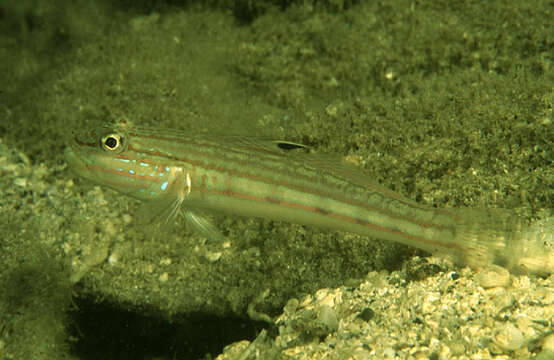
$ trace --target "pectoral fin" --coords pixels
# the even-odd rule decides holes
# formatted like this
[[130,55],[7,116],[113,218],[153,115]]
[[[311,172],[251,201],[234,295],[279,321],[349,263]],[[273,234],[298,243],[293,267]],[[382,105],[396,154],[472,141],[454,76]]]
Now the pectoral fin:
[[173,223],[180,210],[183,200],[183,198],[175,195],[168,195],[155,200],[151,200],[141,205],[138,210],[137,217],[139,222],[145,224],[156,224],[167,225]]
[[200,215],[196,214],[191,211],[185,211],[184,215],[188,226],[189,225],[197,232],[202,236],[206,237],[210,240],[214,240],[222,243],[227,239],[212,222],[206,218]]

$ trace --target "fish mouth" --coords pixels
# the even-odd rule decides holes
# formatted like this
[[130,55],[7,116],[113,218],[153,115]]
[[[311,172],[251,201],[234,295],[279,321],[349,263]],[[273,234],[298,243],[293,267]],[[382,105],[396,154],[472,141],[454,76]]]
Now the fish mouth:
[[66,147],[64,151],[64,155],[65,159],[68,164],[69,167],[74,169],[82,166],[84,163],[82,159],[79,155],[79,150],[76,144],[70,144],[72,145]]
[[64,153],[65,157],[69,163],[76,164],[81,164],[86,163],[84,159],[86,154],[89,150],[97,148],[97,143],[93,141],[96,137],[94,132],[87,136],[83,134],[79,134],[75,132],[72,133],[72,138],[68,145],[65,149]]
[[86,141],[79,137],[73,132],[73,138],[65,149],[64,154],[65,159],[70,169],[80,175],[87,169],[86,160],[86,150],[88,146],[93,146],[93,144]]

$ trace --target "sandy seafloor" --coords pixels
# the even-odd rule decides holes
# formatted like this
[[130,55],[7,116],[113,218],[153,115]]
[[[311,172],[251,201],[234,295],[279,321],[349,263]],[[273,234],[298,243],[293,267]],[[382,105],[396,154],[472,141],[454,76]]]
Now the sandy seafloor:
[[504,208],[533,220],[552,216],[554,67],[551,21],[553,8],[546,2],[522,2],[509,5],[396,2],[328,2],[272,8],[269,3],[221,2],[215,7],[154,7],[147,1],[129,9],[122,4],[23,1],[0,6],[0,329],[0,360],[7,359],[382,359],[553,359],[554,276],[509,274],[503,267],[476,271],[402,246],[358,236],[272,221],[218,216],[212,219],[229,240],[220,245],[193,233],[180,222],[162,229],[137,221],[140,204],[114,192],[79,179],[68,170],[62,155],[74,131],[85,131],[122,116],[140,125],[180,128],[189,132],[270,136],[309,144],[318,151],[336,154],[353,162],[376,181],[426,206]]

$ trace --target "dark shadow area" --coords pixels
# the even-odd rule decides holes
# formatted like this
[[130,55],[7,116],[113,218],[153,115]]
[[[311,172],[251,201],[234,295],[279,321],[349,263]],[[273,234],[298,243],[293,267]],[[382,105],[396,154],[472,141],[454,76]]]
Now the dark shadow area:
[[105,360],[116,359],[120,360],[131,359],[210,359],[221,353],[226,345],[239,340],[253,340],[265,324],[244,319],[234,318],[223,318],[205,314],[196,314],[181,318],[177,321],[170,322],[119,309],[112,305],[95,303],[87,299],[75,299],[76,310],[69,314],[71,327],[70,334],[74,340],[71,346],[71,352],[80,359],[101,359]]

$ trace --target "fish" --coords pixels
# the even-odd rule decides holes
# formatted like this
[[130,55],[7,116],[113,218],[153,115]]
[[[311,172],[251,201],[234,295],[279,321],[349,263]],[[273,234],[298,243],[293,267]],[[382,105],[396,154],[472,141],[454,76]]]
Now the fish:
[[136,126],[126,119],[119,120],[84,133],[77,133],[65,150],[65,158],[70,169],[78,176],[144,202],[152,217],[170,222],[182,213],[187,224],[207,238],[222,241],[226,238],[204,214],[208,212],[269,219],[354,233],[363,236],[398,242],[476,269],[498,264],[516,273],[551,274],[554,269],[554,250],[552,246],[553,222],[551,216],[531,225],[507,209],[438,208],[422,205],[371,180],[372,176],[337,156],[318,153],[310,147],[296,142],[260,137],[200,134],[172,129],[161,129]]

